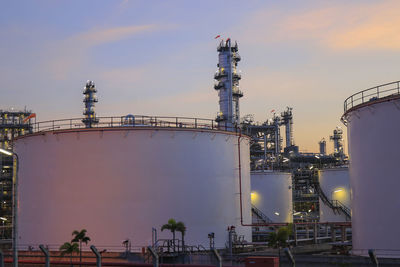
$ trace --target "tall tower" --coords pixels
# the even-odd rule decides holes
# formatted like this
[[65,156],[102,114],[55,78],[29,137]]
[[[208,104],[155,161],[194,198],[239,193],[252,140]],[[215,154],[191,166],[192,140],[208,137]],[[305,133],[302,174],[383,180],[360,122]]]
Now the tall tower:
[[99,120],[96,116],[94,108],[95,104],[98,100],[95,93],[97,92],[94,82],[88,80],[84,89],[83,93],[85,96],[83,101],[85,105],[85,108],[83,114],[85,117],[82,121],[88,129],[92,127],[99,122]]
[[342,158],[344,157],[343,144],[343,130],[339,127],[335,127],[337,128],[333,131],[333,134],[334,135],[330,136],[330,140],[333,140],[334,144],[334,156],[337,157]]
[[215,90],[218,90],[219,98],[219,111],[216,120],[220,129],[233,131],[237,127],[239,127],[240,119],[239,100],[243,95],[239,88],[239,80],[241,79],[241,75],[237,71],[237,63],[241,59],[238,53],[238,46],[236,42],[234,46],[231,45],[231,41],[228,37],[227,41],[222,40],[217,49],[219,53],[219,60],[217,65],[218,69],[215,74],[214,78],[216,81],[214,86]]
[[293,146],[294,146],[293,133],[293,118],[292,109],[291,107],[287,107],[286,111],[282,112],[281,116],[282,118],[282,124],[285,126],[286,148]]
[[322,138],[320,142],[319,140],[319,153],[323,155],[326,155],[326,142],[324,138]]

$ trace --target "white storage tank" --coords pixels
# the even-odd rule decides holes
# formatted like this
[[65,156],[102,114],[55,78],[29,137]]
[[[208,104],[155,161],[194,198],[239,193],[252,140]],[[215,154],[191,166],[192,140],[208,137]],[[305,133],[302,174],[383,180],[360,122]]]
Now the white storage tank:
[[[334,205],[343,205],[351,210],[351,205],[350,198],[351,192],[350,188],[349,171],[348,167],[341,167],[337,168],[331,168],[323,169],[319,171],[319,180],[321,188],[325,194],[329,199],[334,201]],[[350,221],[350,218],[346,217],[345,213],[337,210],[335,211],[327,205],[326,206],[320,198],[319,202],[320,206],[320,222],[341,222]]]
[[[152,227],[158,228],[158,238],[172,238],[170,231],[160,232],[160,227],[171,218],[184,222],[187,228],[185,243],[189,245],[201,245],[208,247],[208,233],[215,232],[215,247],[224,247],[228,237],[227,226],[235,226],[238,235],[243,235],[245,240],[251,241],[251,227],[241,227],[240,216],[238,133],[213,130],[145,127],[136,126],[112,128],[91,128],[49,131],[25,136],[15,141],[15,150],[20,158],[19,181],[19,244],[24,245],[51,244],[60,245],[71,240],[71,234],[73,230],[87,229],[94,245],[110,249],[121,248],[123,240],[130,239],[133,246],[143,246],[150,245],[152,240]],[[249,137],[240,137],[240,151],[242,183],[243,224],[251,224],[250,195]],[[180,239],[180,232],[175,236]]]
[[378,256],[383,257],[400,257],[400,217],[399,213],[400,203],[400,196],[399,192],[400,184],[399,174],[400,168],[400,144],[399,140],[400,134],[400,106],[399,81],[366,90],[352,96],[346,100],[343,120],[347,126],[350,161],[350,178],[352,193],[352,219],[353,241],[353,253],[367,255],[367,249],[375,249]]
[[251,174],[251,204],[268,217],[271,221],[280,223],[283,222],[293,222],[292,195],[292,178],[291,173],[280,172],[254,171]]

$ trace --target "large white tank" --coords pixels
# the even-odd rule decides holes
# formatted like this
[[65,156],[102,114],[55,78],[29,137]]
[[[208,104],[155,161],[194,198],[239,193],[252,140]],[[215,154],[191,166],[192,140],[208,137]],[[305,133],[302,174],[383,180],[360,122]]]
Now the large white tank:
[[368,249],[375,249],[378,256],[400,256],[400,216],[399,212],[400,204],[400,196],[399,192],[400,184],[400,144],[399,140],[400,134],[400,109],[399,82],[385,85],[361,92],[347,99],[345,103],[345,112],[343,119],[347,122],[350,163],[350,177],[352,192],[352,218],[353,240],[353,253],[365,255]]
[[[237,235],[244,235],[245,240],[251,241],[251,227],[241,227],[240,214],[238,169],[239,165],[238,138],[237,133],[206,130],[177,128],[173,129],[144,127],[77,129],[61,131],[52,131],[22,137],[15,142],[15,150],[20,157],[19,182],[19,242],[23,245],[36,244],[46,244],[59,245],[71,240],[71,234],[73,230],[87,229],[94,245],[111,249],[122,246],[122,240],[130,239],[133,245],[147,246],[151,244],[153,227],[157,228],[159,238],[172,238],[169,231],[160,232],[160,227],[171,218],[184,222],[187,228],[185,239],[186,244],[209,246],[208,233],[215,232],[215,247],[225,247],[228,226],[236,226]],[[243,223],[251,224],[250,195],[249,142],[248,137],[242,137],[240,142],[242,185]],[[180,232],[175,236],[180,239]]]
[[280,223],[281,222],[293,222],[292,201],[292,180],[291,173],[279,172],[259,172],[255,171],[251,173],[251,203],[258,209],[268,217],[271,221]]
[[[339,168],[323,169],[319,171],[319,178],[320,186],[323,191],[327,197],[331,200],[338,201],[338,203],[342,204],[347,208],[351,209],[350,195],[351,193],[350,186],[349,173],[349,169],[346,167],[341,167]],[[340,222],[351,221],[343,212],[334,211],[328,206],[320,199],[319,201],[320,207],[320,222]],[[333,203],[336,205],[336,202]]]

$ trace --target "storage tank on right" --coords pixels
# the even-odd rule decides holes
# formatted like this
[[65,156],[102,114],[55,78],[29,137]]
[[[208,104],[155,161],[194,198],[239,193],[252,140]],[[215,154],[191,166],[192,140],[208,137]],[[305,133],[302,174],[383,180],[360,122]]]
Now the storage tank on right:
[[345,100],[342,120],[347,127],[350,162],[350,182],[352,193],[352,214],[353,254],[360,255],[368,255],[368,249],[374,249],[378,257],[400,257],[400,196],[399,192],[400,184],[400,94],[399,81],[375,87],[356,93]]

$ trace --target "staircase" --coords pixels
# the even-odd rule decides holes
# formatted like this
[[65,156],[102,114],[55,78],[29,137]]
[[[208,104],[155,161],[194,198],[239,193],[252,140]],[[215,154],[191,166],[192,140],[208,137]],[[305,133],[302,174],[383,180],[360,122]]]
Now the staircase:
[[340,214],[341,213],[345,215],[350,221],[351,219],[351,213],[350,209],[343,204],[343,203],[338,200],[332,200],[327,197],[320,186],[319,182],[317,183],[315,183],[315,187],[317,192],[318,192],[320,198],[324,203],[326,205],[332,209],[335,214],[338,213]]
[[254,214],[261,222],[262,220],[262,223],[273,223],[273,221],[266,215],[260,210],[253,205],[252,204],[251,210],[253,215]]

